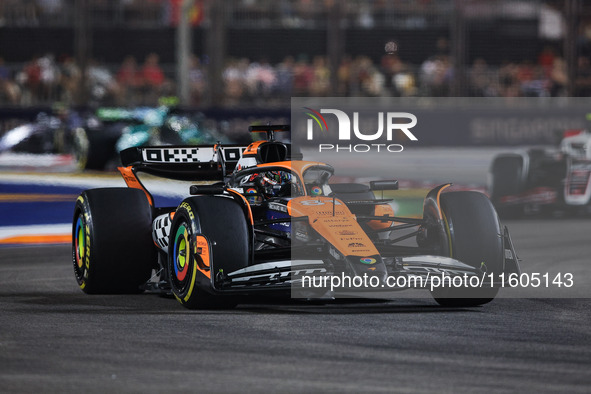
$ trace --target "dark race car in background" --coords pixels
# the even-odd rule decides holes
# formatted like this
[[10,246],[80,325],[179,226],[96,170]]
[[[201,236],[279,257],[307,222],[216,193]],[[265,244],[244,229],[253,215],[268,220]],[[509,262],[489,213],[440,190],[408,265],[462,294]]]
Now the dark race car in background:
[[52,108],[1,109],[0,114],[0,152],[69,155],[79,170],[95,170],[114,169],[120,164],[118,152],[131,147],[139,147],[149,145],[186,145],[213,144],[217,142],[229,143],[229,139],[211,128],[206,128],[204,115],[199,112],[164,106],[157,107],[117,108],[104,107],[93,110],[87,108],[77,109],[56,106]]
[[490,168],[488,188],[491,200],[500,214],[507,216],[518,216],[526,213],[553,213],[557,212],[572,213],[591,213],[591,132],[584,130],[570,130],[565,132],[558,148],[546,149],[535,148],[497,155],[493,160]]
[[78,112],[59,107],[53,108],[48,107],[35,110],[24,108],[4,108],[0,110],[0,119],[2,123],[0,130],[0,153],[8,151],[18,153],[47,154],[71,154],[73,149],[73,130],[79,127],[84,127],[85,117]]

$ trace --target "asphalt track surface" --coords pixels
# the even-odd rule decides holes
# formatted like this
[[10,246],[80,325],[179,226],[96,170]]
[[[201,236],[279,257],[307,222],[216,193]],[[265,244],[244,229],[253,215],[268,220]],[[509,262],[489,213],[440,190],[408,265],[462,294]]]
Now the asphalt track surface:
[[[0,248],[0,393],[56,392],[450,392],[536,392],[589,393],[591,389],[591,303],[589,299],[498,299],[484,307],[459,309],[441,308],[430,299],[404,299],[387,302],[336,303],[321,305],[280,302],[251,302],[229,311],[188,311],[174,300],[148,294],[129,296],[87,296],[79,290],[73,277],[69,245]],[[525,271],[541,271],[557,264],[579,267],[579,275],[587,274],[591,252],[589,240],[591,221],[574,219],[509,221]]]

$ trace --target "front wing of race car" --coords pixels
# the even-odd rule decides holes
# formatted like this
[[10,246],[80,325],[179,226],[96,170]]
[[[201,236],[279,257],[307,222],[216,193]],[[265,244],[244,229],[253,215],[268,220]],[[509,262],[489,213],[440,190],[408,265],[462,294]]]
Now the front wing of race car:
[[[301,288],[304,278],[327,278],[344,274],[342,269],[335,266],[331,252],[335,253],[331,245],[327,243],[323,245],[315,245],[300,251],[294,250],[294,258],[256,263],[247,267],[212,278],[212,288],[221,293],[254,293],[259,291]],[[431,289],[434,281],[440,284],[443,277],[452,278],[461,277],[465,284],[469,282],[471,277],[477,277],[479,286],[496,286],[500,283],[487,271],[485,266],[475,268],[454,258],[428,254],[400,255],[401,249],[383,244],[376,246],[380,252],[375,258],[384,261],[385,275],[381,278],[378,286],[362,289],[366,291],[383,291],[386,278],[394,278],[405,277],[414,279],[403,281],[406,286],[397,286],[396,290],[416,288]],[[508,230],[505,226],[502,234],[504,249],[504,272],[520,274],[519,260]],[[358,262],[359,256],[349,256]],[[363,272],[353,272],[359,276],[364,276]],[[258,257],[268,258],[269,254]]]

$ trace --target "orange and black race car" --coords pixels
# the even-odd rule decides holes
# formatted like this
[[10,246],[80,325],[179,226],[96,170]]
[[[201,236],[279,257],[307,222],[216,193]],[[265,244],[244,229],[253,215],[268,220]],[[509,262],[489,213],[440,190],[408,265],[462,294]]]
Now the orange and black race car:
[[[269,126],[250,127],[252,132],[265,132],[268,138],[245,146],[168,146],[131,148],[121,152],[123,166],[119,169],[129,188],[90,189],[82,193],[76,203],[73,224],[73,264],[78,285],[86,293],[132,293],[147,290],[171,293],[187,308],[229,307],[240,303],[242,296],[259,293],[291,295],[304,298],[331,297],[354,290],[361,279],[367,284],[363,291],[427,288],[441,305],[470,306],[484,304],[496,296],[500,277],[521,272],[507,228],[502,226],[492,204],[484,194],[473,192],[443,192],[451,184],[444,184],[430,191],[424,201],[424,218],[396,217],[389,199],[377,198],[373,191],[396,190],[399,186],[396,180],[374,181],[369,184],[330,183],[334,168],[321,162],[306,161],[287,144],[274,139],[275,132],[289,130],[289,126]],[[141,172],[177,180],[202,181],[189,187],[190,196],[174,207],[156,207],[152,196],[136,175]],[[333,278],[352,278],[353,285],[335,288]]]

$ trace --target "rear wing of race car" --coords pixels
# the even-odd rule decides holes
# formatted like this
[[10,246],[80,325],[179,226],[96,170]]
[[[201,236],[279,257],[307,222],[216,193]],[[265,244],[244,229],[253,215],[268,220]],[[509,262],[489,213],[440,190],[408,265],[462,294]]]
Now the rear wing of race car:
[[223,181],[227,173],[233,171],[247,146],[229,145],[222,146],[217,144],[212,146],[180,146],[134,147],[126,149],[120,152],[121,159],[123,166],[118,168],[128,187],[143,190],[150,204],[154,205],[154,198],[137,176],[138,171],[170,179],[186,181]]
[[153,198],[135,174],[142,172],[165,178],[184,181],[224,181],[225,177],[234,170],[243,156],[250,156],[254,165],[261,162],[292,160],[302,155],[291,151],[291,145],[275,141],[273,133],[277,131],[289,131],[289,125],[266,125],[264,126],[252,126],[248,129],[252,132],[267,132],[267,140],[259,141],[246,146],[242,145],[224,145],[162,146],[134,147],[121,151],[120,155],[123,167],[118,167],[128,187],[143,189],[152,205]]
[[215,180],[222,181],[227,173],[233,171],[247,146],[239,145],[209,145],[207,146],[169,146],[129,148],[120,152],[121,160],[124,167],[132,167],[135,172],[143,172],[170,179],[192,181]]

